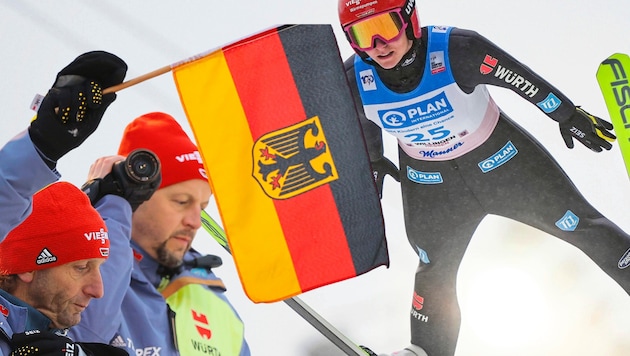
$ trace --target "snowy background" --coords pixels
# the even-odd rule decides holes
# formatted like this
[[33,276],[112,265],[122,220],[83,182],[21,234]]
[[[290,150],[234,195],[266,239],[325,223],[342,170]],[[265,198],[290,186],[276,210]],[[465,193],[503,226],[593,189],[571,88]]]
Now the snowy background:
[[[34,113],[28,108],[35,93],[45,94],[59,70],[81,53],[99,48],[117,54],[129,64],[127,80],[276,25],[294,23],[333,24],[344,60],[352,53],[338,26],[336,0],[147,1],[0,0],[1,100],[0,142],[5,142],[27,126]],[[618,356],[630,354],[630,297],[578,250],[530,228],[502,218],[488,217],[479,227],[460,270],[459,291],[464,318],[456,355],[597,355]],[[420,2],[418,6],[423,24],[449,25],[477,30],[543,76],[589,112],[608,117],[595,77],[598,64],[614,52],[630,53],[628,5],[626,0],[568,1],[447,0],[438,2]],[[306,293],[299,297],[354,342],[367,345],[377,352],[393,352],[409,343],[408,318],[416,259],[404,235],[399,189],[393,180],[386,180],[383,204],[392,267],[377,269],[362,276]],[[630,197],[630,184],[617,145],[609,152],[594,154],[579,144],[572,151],[565,148],[556,124],[510,91],[493,88],[489,89],[502,109],[536,136],[558,160],[589,201],[626,231],[630,231],[626,202]],[[212,239],[201,230],[194,244],[200,251],[221,255],[225,265],[216,270],[229,287],[228,295],[245,321],[247,337],[255,356],[339,355],[343,354],[284,303],[254,304],[244,295],[232,261]],[[171,78],[170,73],[120,92],[96,133],[58,164],[64,179],[81,186],[91,163],[100,156],[115,154],[124,126],[134,118],[149,111],[165,111],[175,116],[190,133]],[[388,141],[387,155],[396,162],[395,142]],[[218,218],[214,207],[209,211]]]

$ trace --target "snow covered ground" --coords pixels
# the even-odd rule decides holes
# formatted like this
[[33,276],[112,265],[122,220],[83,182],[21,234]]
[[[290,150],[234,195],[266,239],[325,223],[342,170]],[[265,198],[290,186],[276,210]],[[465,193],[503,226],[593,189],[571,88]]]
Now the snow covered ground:
[[[0,45],[2,49],[0,99],[3,111],[0,127],[0,142],[5,142],[27,126],[33,114],[28,107],[35,93],[45,94],[59,69],[83,52],[98,49],[108,50],[128,61],[129,79],[276,25],[292,23],[332,23],[344,59],[352,53],[337,25],[336,1],[275,0],[226,2],[213,0],[147,1],[4,0],[0,2]],[[630,319],[630,297],[578,250],[530,228],[499,217],[489,217],[479,226],[460,271],[459,290],[464,319],[456,356],[551,355],[596,355],[621,356],[630,354],[630,334],[626,321]],[[624,0],[585,1],[534,0],[526,2],[448,0],[439,2],[422,2],[418,5],[423,24],[451,25],[477,30],[535,70],[591,113],[608,116],[595,79],[597,64],[614,52],[630,53],[628,5]],[[299,297],[351,339],[380,352],[391,352],[409,344],[408,317],[416,259],[404,236],[399,189],[393,180],[387,180],[383,205],[392,267],[380,268],[359,277],[305,293]],[[494,98],[507,113],[535,135],[557,159],[591,203],[625,230],[630,231],[627,213],[630,185],[618,148],[597,155],[578,145],[572,151],[565,148],[556,124],[509,91],[491,88]],[[200,232],[194,244],[200,250],[222,256],[225,265],[216,271],[229,287],[228,294],[246,322],[246,334],[255,356],[342,355],[331,343],[283,303],[254,304],[244,295],[231,259],[205,232]],[[175,116],[188,128],[170,75],[165,75],[120,92],[96,133],[82,146],[65,157],[59,166],[64,179],[81,186],[91,163],[98,157],[115,153],[124,126],[133,118],[150,111],[165,111]],[[389,140],[387,155],[395,161],[395,143]]]

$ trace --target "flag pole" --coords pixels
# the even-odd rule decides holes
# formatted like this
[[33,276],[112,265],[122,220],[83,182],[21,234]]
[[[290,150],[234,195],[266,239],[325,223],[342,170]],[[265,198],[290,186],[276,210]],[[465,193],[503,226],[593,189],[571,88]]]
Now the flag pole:
[[174,68],[197,60],[211,53],[216,50],[210,50],[208,51],[202,52],[195,55],[169,65],[162,67],[150,72],[145,74],[116,85],[107,88],[103,90],[103,94],[113,93],[156,77],[165,74],[169,72]]
[[[303,301],[297,297],[293,297],[284,300],[284,302],[334,344],[347,355],[352,356],[365,356],[370,354],[354,343],[316,312]],[[231,253],[224,231],[205,210],[201,210],[201,220],[205,230],[229,253]]]
[[168,65],[160,68],[153,71],[137,77],[116,85],[107,88],[103,90],[103,94],[114,93],[121,90],[148,80],[169,72],[172,70],[172,65]]

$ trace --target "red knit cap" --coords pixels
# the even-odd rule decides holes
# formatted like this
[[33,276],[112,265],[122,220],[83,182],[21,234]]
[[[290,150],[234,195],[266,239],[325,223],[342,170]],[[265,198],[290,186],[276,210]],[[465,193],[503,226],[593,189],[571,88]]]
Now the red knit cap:
[[199,179],[207,181],[207,177],[201,157],[195,144],[191,141],[178,122],[170,115],[159,112],[153,112],[141,116],[132,121],[125,129],[117,154],[125,156],[136,149],[147,149],[155,153],[159,158],[162,169],[162,180],[160,188],[191,179]]
[[88,196],[69,182],[57,182],[46,187],[38,192],[33,196],[32,213],[18,226],[9,233],[5,240],[0,243],[0,274],[5,275],[22,273],[54,267],[78,260],[108,257],[110,244],[105,223],[99,214],[91,205]]

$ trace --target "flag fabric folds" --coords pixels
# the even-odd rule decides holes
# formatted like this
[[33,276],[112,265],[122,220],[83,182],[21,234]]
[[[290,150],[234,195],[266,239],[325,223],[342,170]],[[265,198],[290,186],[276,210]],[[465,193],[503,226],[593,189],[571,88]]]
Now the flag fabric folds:
[[380,266],[389,264],[383,217],[357,115],[346,79],[336,41],[330,25],[290,25],[264,31],[173,68],[174,80],[205,165],[242,285],[249,298],[255,302],[272,302],[288,298],[315,288],[357,276]]

